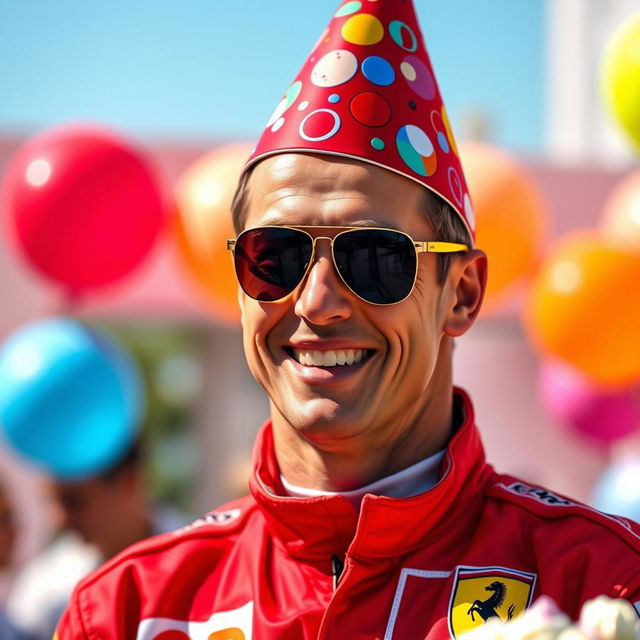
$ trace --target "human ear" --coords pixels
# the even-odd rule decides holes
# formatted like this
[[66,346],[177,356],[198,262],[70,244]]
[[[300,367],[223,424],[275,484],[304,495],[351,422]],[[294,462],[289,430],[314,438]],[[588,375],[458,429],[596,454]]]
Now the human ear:
[[486,287],[487,273],[487,256],[482,250],[473,249],[457,257],[452,261],[445,286],[452,291],[451,305],[448,311],[444,326],[444,333],[449,336],[457,337],[465,333],[473,324],[480,310]]

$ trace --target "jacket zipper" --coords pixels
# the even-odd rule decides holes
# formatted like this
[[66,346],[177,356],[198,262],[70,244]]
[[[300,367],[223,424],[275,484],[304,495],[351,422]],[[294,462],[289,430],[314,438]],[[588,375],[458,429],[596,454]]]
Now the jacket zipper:
[[336,591],[338,584],[344,568],[344,562],[340,560],[338,555],[335,554],[331,556],[331,572],[333,579],[333,588],[334,592]]
[[334,592],[330,602],[322,617],[318,633],[317,640],[327,640],[327,628],[331,624],[329,619],[335,605],[337,593],[344,587],[344,580],[340,581],[343,576],[346,580],[351,570],[351,565],[346,555],[342,561],[338,555],[332,555],[331,559],[333,580],[334,588]]

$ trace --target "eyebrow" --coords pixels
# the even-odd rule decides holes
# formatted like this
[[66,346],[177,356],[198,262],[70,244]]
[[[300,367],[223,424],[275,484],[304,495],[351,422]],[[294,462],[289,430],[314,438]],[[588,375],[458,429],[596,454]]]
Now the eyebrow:
[[365,228],[369,227],[386,228],[396,230],[400,230],[396,224],[387,221],[383,222],[369,219],[362,219],[340,224],[338,223],[329,225],[325,224],[303,224],[287,221],[279,217],[276,217],[263,220],[261,226],[285,226],[296,227],[323,226],[328,228],[351,227],[361,227]]

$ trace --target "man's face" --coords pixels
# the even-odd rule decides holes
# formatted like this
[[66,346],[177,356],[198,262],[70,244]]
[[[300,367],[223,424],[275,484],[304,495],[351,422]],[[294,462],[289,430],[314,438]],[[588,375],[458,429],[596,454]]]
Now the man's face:
[[117,477],[109,481],[102,479],[92,479],[76,482],[51,482],[50,491],[55,504],[59,511],[61,528],[72,530],[79,534],[84,541],[102,547],[108,546],[112,539],[117,536],[123,524],[118,515],[123,512],[123,506],[126,502],[127,484]]
[[[437,284],[437,256],[420,253],[416,285],[408,299],[394,305],[378,306],[360,300],[347,289],[333,268],[328,240],[320,240],[316,245],[315,259],[304,281],[291,296],[277,303],[260,303],[241,293],[245,352],[250,369],[271,399],[274,424],[287,423],[320,446],[326,447],[366,433],[367,442],[380,448],[399,439],[435,394],[434,378],[439,375],[438,359],[446,322],[453,303],[452,286]],[[397,228],[419,241],[435,239],[425,214],[425,190],[421,186],[391,172],[366,163],[302,154],[281,154],[261,161],[251,176],[245,228],[267,225],[375,226]],[[353,352],[361,361],[351,365],[315,366],[305,364],[307,352]],[[334,235],[335,230],[311,230],[312,236]]]
[[0,569],[8,567],[11,563],[16,535],[16,527],[14,519],[12,507],[4,491],[0,489]]

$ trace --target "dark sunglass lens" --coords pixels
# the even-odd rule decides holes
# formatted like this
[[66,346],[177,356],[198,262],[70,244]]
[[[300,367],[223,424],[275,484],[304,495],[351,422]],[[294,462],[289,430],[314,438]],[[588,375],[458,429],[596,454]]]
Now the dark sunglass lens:
[[304,275],[312,254],[312,241],[305,233],[292,229],[273,227],[246,230],[238,237],[234,253],[235,269],[240,285],[247,295],[257,300],[267,302],[277,301],[292,292],[300,282]]
[[341,275],[349,287],[360,297],[372,303],[381,304],[392,304],[400,301],[409,295],[414,283],[417,265],[416,252],[409,237],[401,233],[389,230],[363,229],[348,232],[338,236],[334,243],[334,256]]

